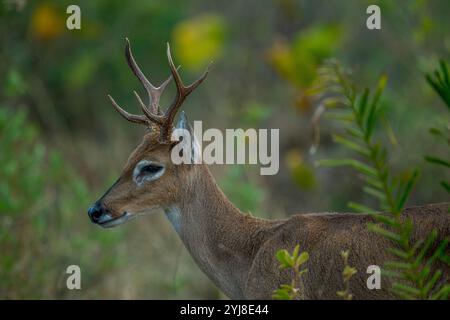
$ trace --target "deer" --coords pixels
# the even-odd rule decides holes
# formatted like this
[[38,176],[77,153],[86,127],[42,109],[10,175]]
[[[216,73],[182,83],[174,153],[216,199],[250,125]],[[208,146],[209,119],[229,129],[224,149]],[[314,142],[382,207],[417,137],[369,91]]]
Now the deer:
[[[392,258],[386,249],[391,245],[388,240],[368,230],[367,223],[374,220],[370,214],[340,213],[306,213],[293,215],[288,218],[275,220],[264,219],[241,212],[226,196],[219,187],[207,165],[203,163],[175,164],[171,161],[171,150],[178,141],[174,141],[171,133],[178,128],[191,130],[185,112],[181,110],[178,121],[174,124],[177,113],[185,100],[207,77],[210,67],[193,83],[185,86],[172,59],[170,46],[167,42],[167,57],[171,75],[158,87],[150,83],[134,59],[128,38],[126,38],[125,53],[127,63],[148,94],[149,103],[145,104],[137,92],[133,91],[143,114],[129,114],[108,94],[109,99],[117,112],[128,121],[145,126],[147,130],[141,142],[130,155],[118,179],[88,210],[88,216],[93,223],[104,228],[115,227],[146,213],[163,211],[169,221],[198,266],[225,295],[232,299],[271,299],[274,290],[282,284],[290,283],[293,273],[288,270],[281,270],[275,256],[279,249],[291,250],[299,243],[302,250],[309,252],[308,271],[301,280],[304,299],[337,299],[336,291],[343,289],[342,272],[344,266],[340,252],[350,249],[349,263],[359,271],[350,282],[350,290],[355,299],[395,299],[389,288],[390,280],[382,276],[380,289],[368,290],[366,283],[367,277],[366,268],[371,265],[382,266],[384,262]],[[422,239],[434,229],[438,231],[438,241],[450,236],[450,203],[439,203],[407,208],[403,213],[404,218],[412,218],[415,227],[412,241]],[[159,104],[160,98],[172,78],[176,87],[176,96],[164,113]],[[450,280],[449,267],[443,267],[445,282]],[[193,142],[190,157],[197,157],[198,153]]]

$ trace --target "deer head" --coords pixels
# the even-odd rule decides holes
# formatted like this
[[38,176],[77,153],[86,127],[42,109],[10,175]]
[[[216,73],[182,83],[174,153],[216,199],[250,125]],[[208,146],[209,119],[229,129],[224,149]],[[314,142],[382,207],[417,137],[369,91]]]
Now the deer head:
[[[91,221],[104,227],[113,227],[152,209],[169,207],[172,203],[176,202],[179,194],[181,179],[188,179],[187,171],[192,170],[192,165],[174,165],[171,160],[171,151],[174,145],[179,142],[171,139],[174,127],[173,122],[178,111],[188,95],[194,91],[203,81],[207,76],[209,67],[200,78],[188,86],[184,85],[172,59],[169,43],[167,46],[167,54],[171,76],[157,88],[149,82],[135,61],[131,51],[129,40],[126,39],[125,53],[128,64],[147,92],[149,99],[148,106],[144,103],[138,94],[134,91],[136,97],[142,110],[143,114],[139,115],[130,114],[118,105],[114,99],[109,95],[108,96],[115,109],[126,119],[131,122],[144,125],[149,129],[141,143],[131,154],[118,180],[108,190],[88,211]],[[162,94],[173,77],[177,91],[176,97],[168,108],[166,112],[162,112],[159,103]],[[177,126],[186,129],[190,128],[183,111]]]

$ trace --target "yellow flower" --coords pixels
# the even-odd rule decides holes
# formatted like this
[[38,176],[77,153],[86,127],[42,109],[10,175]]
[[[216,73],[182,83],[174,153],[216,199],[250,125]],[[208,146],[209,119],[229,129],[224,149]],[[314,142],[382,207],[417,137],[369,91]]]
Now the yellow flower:
[[51,5],[47,3],[45,3],[38,6],[34,11],[32,15],[31,24],[31,31],[33,36],[39,39],[44,40],[50,40],[58,36],[63,32],[64,26],[64,20],[60,13]]

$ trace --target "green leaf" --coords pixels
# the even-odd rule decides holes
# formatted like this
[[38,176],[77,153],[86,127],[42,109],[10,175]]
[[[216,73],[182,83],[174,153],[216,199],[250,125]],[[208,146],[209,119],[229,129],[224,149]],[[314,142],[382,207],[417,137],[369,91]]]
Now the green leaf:
[[298,256],[299,250],[299,245],[297,244],[294,249],[292,256],[293,260],[296,260]]
[[346,291],[337,291],[336,293],[338,297],[342,298],[343,299],[347,299],[348,297],[348,292]]
[[378,222],[380,222],[391,227],[398,228],[402,227],[401,226],[401,225],[396,219],[391,216],[387,214],[373,214],[374,219]]
[[440,70],[436,70],[433,75],[429,74],[426,75],[426,79],[429,84],[436,92],[447,106],[450,110],[450,83],[448,75],[448,71],[446,63],[444,61],[440,61]]
[[435,286],[435,285],[440,278],[442,274],[442,272],[441,270],[437,270],[433,275],[431,279],[426,283],[423,289],[423,294],[427,296],[428,296],[429,292],[431,292]]
[[364,135],[362,131],[358,128],[351,127],[347,127],[346,129],[345,127],[345,132],[349,135],[353,137],[361,140],[364,139]]
[[356,110],[362,119],[364,119],[364,114],[366,113],[366,109],[368,98],[368,97],[370,93],[368,88],[366,88],[362,96],[358,107]]
[[290,292],[294,290],[294,289],[291,285],[287,284],[282,284],[281,286],[280,284],[280,289]]
[[391,247],[387,248],[387,251],[392,254],[400,258],[401,259],[406,260],[410,258],[411,256],[412,255],[403,250],[394,247]]
[[448,237],[441,241],[441,242],[438,247],[435,251],[433,255],[429,260],[431,259],[433,260],[439,258],[441,261],[446,262],[450,267],[450,264],[448,260],[445,260],[449,258],[450,258],[446,253],[447,248],[450,241],[450,240]]
[[390,142],[393,146],[397,146],[398,144],[397,139],[395,135],[394,131],[390,123],[386,118],[385,116],[381,116],[381,120],[383,125],[385,129]]
[[376,198],[382,202],[385,202],[386,200],[386,196],[383,192],[373,188],[369,187],[365,186],[367,187],[363,187],[363,191],[368,194]]
[[393,287],[402,290],[411,294],[412,295],[416,295],[416,296],[420,294],[420,291],[416,288],[404,284],[398,283],[394,283]]
[[401,298],[412,300],[417,299],[418,295],[419,297],[420,292],[418,289],[402,284],[395,282],[392,286],[392,288],[393,292]]
[[387,230],[383,228],[376,224],[370,223],[368,225],[369,230],[373,232],[377,233],[384,237],[388,238],[388,239],[397,243],[402,243],[405,241],[404,240],[401,236],[397,234]]
[[406,262],[393,261],[389,261],[385,263],[385,267],[389,269],[398,270],[408,270],[412,268],[412,266],[411,264]]
[[432,163],[444,166],[448,168],[450,168],[450,161],[449,161],[435,157],[431,156],[425,156],[425,160],[431,163]]
[[309,260],[309,253],[307,252],[302,252],[299,256],[296,261],[296,266],[297,268],[301,266],[303,264]]
[[378,104],[387,82],[387,77],[386,75],[382,75],[379,80],[375,94],[366,117],[365,120],[366,135],[365,137],[366,139],[370,139],[371,137],[376,123],[375,118],[376,113]]
[[418,170],[414,170],[413,174],[412,175],[408,180],[403,190],[398,190],[401,192],[399,197],[397,201],[396,207],[397,211],[401,211],[405,204],[410,194],[418,179],[419,175],[419,174]]
[[444,80],[444,83],[448,86],[450,86],[450,80],[448,71],[446,62],[444,60],[440,60],[439,62],[439,66],[440,65]]
[[292,300],[292,298],[288,291],[283,289],[279,289],[275,290],[272,297],[276,300]]
[[438,292],[437,292],[433,295],[432,295],[431,299],[436,300],[447,300],[450,295],[450,284],[447,284],[440,288]]
[[324,114],[324,118],[325,117],[328,119],[336,120],[344,122],[354,122],[354,117],[353,113],[349,112],[345,112],[339,111],[341,112],[336,111],[334,112],[328,111]]
[[381,275],[384,276],[389,277],[395,279],[404,279],[404,275],[400,272],[395,270],[388,270],[384,268],[382,269],[381,270]]
[[299,274],[297,275],[301,276],[303,274],[308,272],[308,268],[304,268],[306,269],[303,269],[297,273]]
[[354,202],[350,201],[347,205],[349,208],[357,212],[362,213],[368,214],[375,213],[376,211],[376,210],[361,204]]
[[436,230],[432,230],[428,236],[427,239],[419,252],[416,256],[416,258],[415,262],[417,265],[421,263],[428,251],[432,244],[433,244],[437,237],[437,232]]
[[321,159],[323,160],[316,161],[316,165],[321,166],[333,167],[340,166],[350,166],[361,172],[365,174],[373,177],[377,177],[377,173],[375,169],[374,168],[354,159]]
[[276,257],[277,259],[280,263],[280,268],[289,268],[293,266],[293,261],[287,250],[283,249],[282,249],[278,251],[277,250]]
[[441,181],[440,185],[444,187],[444,189],[446,189],[450,194],[450,183],[449,183],[445,181]]
[[357,152],[367,157],[369,157],[371,153],[370,150],[363,146],[353,141],[347,139],[339,135],[332,135],[334,142],[341,144],[352,150]]
[[357,269],[353,267],[351,267],[347,265],[347,266],[344,267],[343,273],[342,273],[345,280],[346,281],[348,281],[353,275],[357,273]]
[[448,138],[449,139],[445,133],[440,129],[435,127],[431,127],[429,130],[430,134],[434,135],[437,138],[441,139],[441,141],[448,142]]
[[344,260],[344,262],[346,262],[349,256],[350,252],[349,250],[342,250],[341,252],[341,256]]
[[382,182],[379,181],[378,176],[377,178],[373,178],[368,176],[365,176],[364,179],[368,184],[377,189],[382,190],[383,190],[383,187]]

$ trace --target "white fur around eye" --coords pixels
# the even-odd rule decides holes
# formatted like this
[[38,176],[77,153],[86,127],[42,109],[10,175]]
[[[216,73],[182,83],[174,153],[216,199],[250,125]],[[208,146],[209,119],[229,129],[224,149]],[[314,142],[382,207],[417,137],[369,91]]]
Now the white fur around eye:
[[[133,171],[133,180],[138,186],[142,186],[145,182],[157,180],[159,178],[164,174],[165,170],[164,166],[161,165],[148,160],[141,160],[136,166]],[[154,173],[141,173],[142,168],[146,167],[144,166],[152,165],[152,164],[163,167],[158,172]]]

